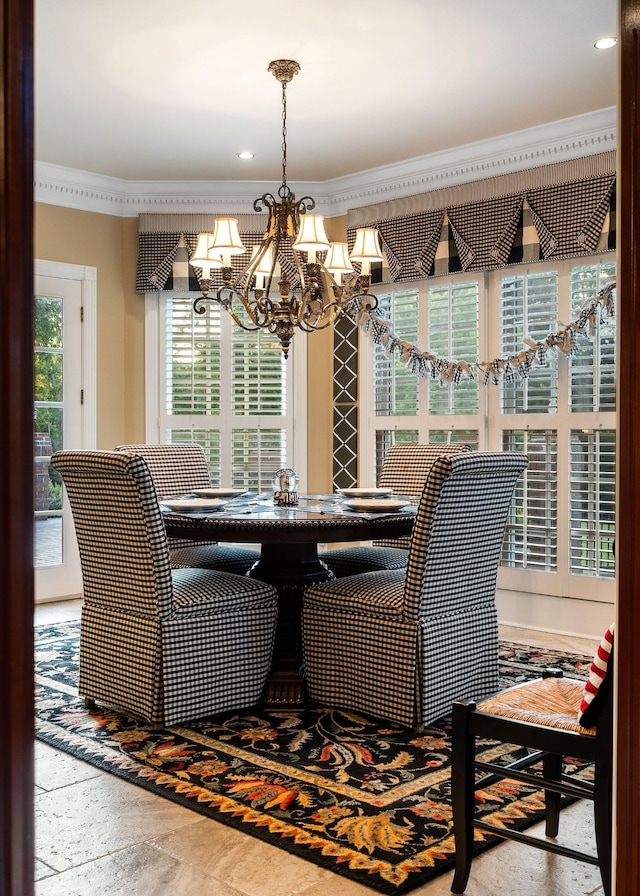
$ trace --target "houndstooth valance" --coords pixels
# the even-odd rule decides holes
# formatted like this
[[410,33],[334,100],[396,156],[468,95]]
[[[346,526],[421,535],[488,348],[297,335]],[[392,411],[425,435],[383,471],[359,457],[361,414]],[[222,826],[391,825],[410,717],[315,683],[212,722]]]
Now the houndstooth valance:
[[348,215],[348,242],[352,246],[358,226],[375,226],[379,232],[386,263],[375,278],[384,282],[401,282],[466,271],[488,270],[509,265],[592,254],[615,249],[615,153],[611,152],[572,163],[565,163],[422,195],[353,211]]
[[[374,281],[402,282],[465,271],[487,270],[515,264],[586,255],[615,249],[615,151],[589,157],[488,179],[350,211],[348,215],[348,242],[352,248],[357,227],[373,225],[379,232],[385,260],[382,270],[373,271]],[[159,290],[200,291],[200,284],[189,261],[195,250],[198,232],[213,230],[214,215],[144,214],[139,216],[139,248],[136,290],[141,293]],[[240,234],[248,252],[231,258],[234,275],[240,275],[250,257],[250,249],[261,241],[267,224],[267,214],[238,215]],[[299,279],[293,257],[288,245],[277,260],[294,287]],[[220,271],[213,271],[213,289],[222,286]]]
[[[144,293],[162,290],[200,292],[200,284],[194,268],[188,264],[195,251],[198,232],[210,232],[213,228],[214,215],[170,215],[142,214],[139,218],[139,247],[136,283],[136,292]],[[236,215],[242,240],[248,252],[230,259],[234,277],[241,274],[251,256],[251,249],[260,243],[264,235],[268,219],[268,214]],[[295,287],[299,279],[291,248],[287,246],[282,249],[278,258],[282,271],[286,273],[291,284]],[[213,289],[218,289],[223,285],[220,271],[214,270],[212,274]]]

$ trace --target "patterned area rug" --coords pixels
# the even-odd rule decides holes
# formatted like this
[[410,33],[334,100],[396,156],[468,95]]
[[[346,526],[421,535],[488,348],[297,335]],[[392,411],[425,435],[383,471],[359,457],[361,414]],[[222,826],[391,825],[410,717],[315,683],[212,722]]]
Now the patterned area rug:
[[[325,709],[228,713],[205,722],[154,732],[131,718],[103,709],[88,711],[77,694],[79,622],[40,627],[36,631],[36,674],[37,738],[149,790],[385,894],[404,894],[452,868],[454,851],[450,799],[450,722],[445,718],[420,735],[349,712]],[[536,677],[545,665],[558,665],[569,675],[585,678],[591,658],[541,651],[503,642],[500,651],[501,686]],[[495,823],[524,828],[541,818],[542,794],[507,781],[483,792],[482,814]],[[476,832],[478,852],[497,842]],[[496,754],[496,746],[487,742],[486,750]]]

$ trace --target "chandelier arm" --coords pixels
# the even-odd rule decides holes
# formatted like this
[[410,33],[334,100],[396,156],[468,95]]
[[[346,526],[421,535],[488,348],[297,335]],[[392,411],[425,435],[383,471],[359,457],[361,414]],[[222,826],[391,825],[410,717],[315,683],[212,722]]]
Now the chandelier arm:
[[308,196],[304,196],[296,203],[298,210],[300,214],[305,214],[312,211],[316,206],[316,202],[312,197]]
[[255,212],[261,213],[266,210],[271,210],[275,206],[277,201],[272,193],[266,193],[254,200],[253,207]]
[[208,302],[215,303],[225,307],[224,302],[220,300],[218,294],[214,295],[210,295],[201,295],[197,296],[193,303],[192,307],[194,312],[199,315],[203,315],[207,311],[206,304]]
[[308,323],[303,316],[298,319],[296,326],[302,331],[306,333],[311,333],[317,330],[323,330],[344,314],[343,309],[340,302],[331,302],[323,307],[323,311],[322,315],[315,319],[313,323]]
[[[276,305],[268,296],[268,294],[258,295],[253,299],[249,298],[244,292],[234,289],[233,293],[239,300],[256,328],[263,328],[269,326],[270,321],[274,318],[276,311]],[[239,320],[234,311],[233,313],[230,302],[227,308],[235,319],[233,320]]]
[[240,327],[244,330],[250,332],[254,332],[264,328],[258,323],[254,323],[252,326],[247,324],[241,320],[238,316],[231,308],[226,308],[227,312],[229,313],[236,325]]
[[299,280],[299,288],[301,295],[304,295],[307,288],[307,271],[308,265],[304,262],[296,249],[292,245],[292,252]]

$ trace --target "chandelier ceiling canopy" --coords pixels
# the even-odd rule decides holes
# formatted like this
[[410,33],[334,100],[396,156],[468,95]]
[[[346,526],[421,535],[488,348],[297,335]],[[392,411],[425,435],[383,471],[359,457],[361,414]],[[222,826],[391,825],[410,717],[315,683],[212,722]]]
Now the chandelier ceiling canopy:
[[[254,212],[268,212],[267,225],[261,242],[253,248],[252,255],[240,272],[234,276],[230,258],[249,252],[242,242],[236,218],[216,218],[213,232],[198,234],[197,247],[189,263],[202,271],[201,284],[202,295],[194,301],[194,312],[204,314],[208,300],[216,302],[230,313],[236,324],[246,330],[267,330],[277,337],[286,358],[295,328],[308,332],[326,328],[338,317],[366,308],[372,310],[378,305],[375,297],[368,295],[371,263],[383,260],[377,231],[372,228],[359,228],[351,254],[346,243],[330,242],[326,235],[323,216],[312,214],[316,202],[309,195],[297,200],[287,182],[287,108],[286,87],[301,68],[295,60],[274,60],[267,68],[282,85],[282,181],[276,196],[267,192],[253,202]],[[291,257],[296,273],[295,283],[280,263],[284,256]],[[214,270],[220,270],[222,285],[210,295],[211,282]],[[354,268],[353,262],[359,265],[359,271]]]

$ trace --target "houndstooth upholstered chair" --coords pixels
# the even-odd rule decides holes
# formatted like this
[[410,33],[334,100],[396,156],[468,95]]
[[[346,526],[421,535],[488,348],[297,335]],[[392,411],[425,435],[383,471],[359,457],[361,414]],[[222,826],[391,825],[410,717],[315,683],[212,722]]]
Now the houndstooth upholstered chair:
[[495,591],[499,557],[509,508],[517,479],[528,464],[525,454],[461,451],[434,461],[418,506],[406,568],[373,572],[342,578],[307,588],[302,602],[303,648],[307,690],[310,699],[324,705],[348,708],[420,730],[452,709],[452,701],[465,697],[474,699],[494,692],[498,686],[498,631]]
[[[192,489],[206,488],[211,485],[210,475],[204,451],[199,444],[132,444],[118,446],[115,450],[139,455],[144,458],[151,474],[159,500],[173,496],[189,494]],[[194,567],[208,569],[218,569],[242,575],[246,574],[259,559],[259,552],[246,548],[218,544],[214,542],[193,541],[188,539],[168,538],[172,568],[185,568]]]
[[[404,443],[392,446],[385,455],[379,479],[379,486],[393,489],[394,494],[414,497],[417,504],[432,465],[438,457],[470,450],[469,446],[462,444],[432,444]],[[320,558],[337,578],[383,569],[402,569],[406,567],[410,540],[410,536],[396,539],[382,539],[373,541],[371,546],[359,545],[327,550],[319,554]]]
[[269,672],[277,617],[277,591],[266,583],[220,571],[196,569],[171,569],[165,530],[152,479],[143,458],[121,452],[85,451],[61,451],[53,455],[52,466],[60,472],[71,504],[80,553],[84,600],[81,623],[79,692],[88,702],[98,700],[144,719],[157,728],[257,704]]

